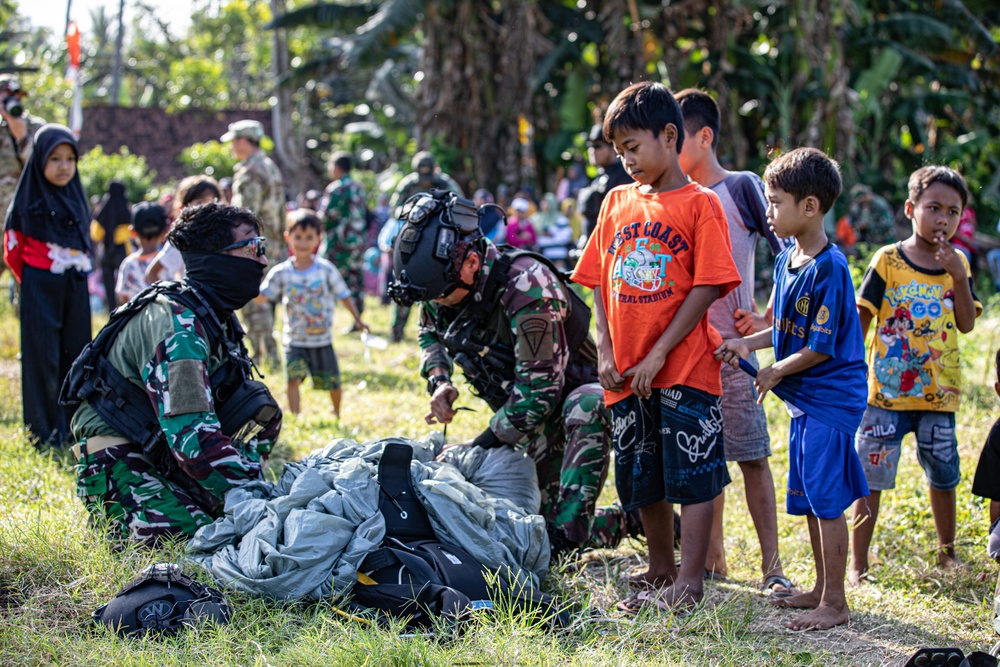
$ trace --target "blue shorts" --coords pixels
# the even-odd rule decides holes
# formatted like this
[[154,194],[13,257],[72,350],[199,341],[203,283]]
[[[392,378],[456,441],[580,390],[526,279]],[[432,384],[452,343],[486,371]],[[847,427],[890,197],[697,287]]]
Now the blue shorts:
[[688,387],[677,385],[669,388],[653,388],[651,398],[643,399],[633,394],[611,406],[615,457],[616,485],[620,501],[627,512],[661,501],[682,504],[695,504],[713,500],[730,481],[723,448],[724,435],[719,397]]
[[917,458],[927,477],[932,489],[949,492],[958,486],[960,479],[960,459],[957,449],[958,444],[955,432],[955,414],[951,412],[941,412],[920,410],[896,411],[868,405],[856,437],[856,448],[871,490],[880,491],[894,489],[899,464],[902,438],[909,433],[915,434],[917,446]]
[[822,519],[833,519],[838,517],[859,498],[867,497],[870,493],[860,461],[854,447],[852,434],[832,428],[807,415],[802,415],[791,420],[789,444],[789,461],[790,465],[787,488],[786,505],[787,512],[792,515],[812,515]]

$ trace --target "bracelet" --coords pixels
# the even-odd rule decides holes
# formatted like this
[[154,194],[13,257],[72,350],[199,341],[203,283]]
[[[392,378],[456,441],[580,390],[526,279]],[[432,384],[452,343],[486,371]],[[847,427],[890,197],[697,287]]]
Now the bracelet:
[[449,383],[451,382],[449,374],[440,374],[438,375],[430,376],[427,381],[427,390],[429,394],[433,395],[439,385],[446,382]]

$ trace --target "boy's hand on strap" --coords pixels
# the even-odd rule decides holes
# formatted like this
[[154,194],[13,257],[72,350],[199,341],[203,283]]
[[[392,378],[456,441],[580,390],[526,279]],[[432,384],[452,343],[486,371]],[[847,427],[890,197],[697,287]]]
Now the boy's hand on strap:
[[758,393],[757,403],[762,404],[766,393],[775,387],[781,380],[782,376],[773,365],[770,365],[759,369],[754,383]]
[[739,369],[739,359],[748,359],[751,352],[749,345],[744,339],[727,339],[716,349],[714,355],[715,359],[720,360],[730,365],[735,369]]
[[633,377],[631,386],[634,393],[641,398],[648,398],[651,396],[652,382],[662,367],[665,360],[665,355],[657,352],[656,345],[644,359],[634,366],[622,373],[622,377]]

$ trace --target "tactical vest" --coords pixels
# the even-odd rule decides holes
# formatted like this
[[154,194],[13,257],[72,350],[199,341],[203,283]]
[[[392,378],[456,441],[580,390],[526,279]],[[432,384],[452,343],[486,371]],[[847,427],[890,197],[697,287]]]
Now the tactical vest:
[[106,423],[123,437],[140,446],[147,457],[166,477],[190,492],[199,503],[210,509],[218,504],[199,483],[182,473],[168,446],[156,413],[145,390],[125,378],[109,360],[111,348],[124,327],[149,304],[161,295],[191,310],[202,325],[210,352],[225,360],[209,378],[214,405],[223,433],[234,441],[245,441],[255,436],[281,412],[265,385],[252,379],[253,365],[242,342],[244,333],[235,315],[231,314],[226,328],[201,295],[188,282],[157,282],[113,312],[107,324],[74,362],[62,386],[59,399],[62,405],[76,405],[86,400]]
[[583,384],[597,381],[597,352],[595,343],[589,334],[591,312],[586,303],[568,284],[568,278],[544,256],[530,251],[517,249],[505,245],[497,247],[502,254],[493,264],[480,300],[470,303],[440,337],[440,341],[463,372],[476,395],[486,401],[495,412],[505,404],[514,386],[516,358],[514,353],[515,341],[511,328],[510,316],[499,302],[509,283],[509,275],[513,262],[519,258],[527,256],[546,266],[557,278],[568,299],[568,316],[563,323],[570,358],[566,368],[563,396]]

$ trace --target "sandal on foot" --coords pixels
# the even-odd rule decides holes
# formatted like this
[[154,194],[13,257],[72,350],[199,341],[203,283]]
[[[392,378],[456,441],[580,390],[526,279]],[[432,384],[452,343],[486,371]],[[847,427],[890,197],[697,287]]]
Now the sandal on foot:
[[[786,577],[780,575],[772,574],[765,578],[764,582],[759,587],[761,591],[769,592],[771,598],[780,599],[787,598],[796,594],[795,590],[795,586],[791,580]],[[774,590],[779,586],[784,588],[784,591]]]

